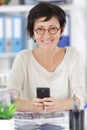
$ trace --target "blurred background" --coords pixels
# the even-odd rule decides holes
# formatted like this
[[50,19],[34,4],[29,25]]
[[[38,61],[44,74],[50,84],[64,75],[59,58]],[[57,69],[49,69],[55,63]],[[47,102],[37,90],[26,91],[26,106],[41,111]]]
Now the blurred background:
[[[36,4],[42,1],[52,2],[53,3],[57,4],[63,8],[65,10],[66,14],[67,23],[65,29],[64,34],[63,32],[62,38],[58,45],[58,46],[62,47],[71,45],[75,47],[80,50],[82,55],[85,66],[85,70],[87,70],[87,58],[86,54],[87,46],[87,6],[87,1],[85,0],[80,1],[78,0],[0,0],[0,86],[5,85],[6,85],[9,73],[12,66],[12,64],[17,53],[22,50],[28,48],[28,49],[32,49],[37,47],[37,45],[38,44],[34,43],[33,39],[29,38],[29,36],[27,36],[26,29],[26,21],[27,15],[30,9]],[[87,75],[87,71],[85,71],[86,76]]]

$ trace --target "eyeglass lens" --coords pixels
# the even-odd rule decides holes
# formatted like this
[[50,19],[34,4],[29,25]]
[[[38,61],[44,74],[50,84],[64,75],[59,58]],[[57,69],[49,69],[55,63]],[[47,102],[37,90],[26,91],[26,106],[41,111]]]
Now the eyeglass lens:
[[42,35],[45,34],[45,33],[47,29],[50,34],[56,34],[60,28],[54,27],[53,27],[46,29],[42,28],[36,28],[35,30],[38,34]]

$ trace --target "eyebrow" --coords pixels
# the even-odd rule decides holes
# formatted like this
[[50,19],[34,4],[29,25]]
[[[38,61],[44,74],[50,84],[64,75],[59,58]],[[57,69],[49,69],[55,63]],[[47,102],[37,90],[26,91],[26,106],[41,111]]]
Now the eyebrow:
[[[44,26],[40,25],[39,25],[36,27],[34,28],[39,28],[40,27],[44,28]],[[48,27],[58,27],[55,25],[51,25]]]

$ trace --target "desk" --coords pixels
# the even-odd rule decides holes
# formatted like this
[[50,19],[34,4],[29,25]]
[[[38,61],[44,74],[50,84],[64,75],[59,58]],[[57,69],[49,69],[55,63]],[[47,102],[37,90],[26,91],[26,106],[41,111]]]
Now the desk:
[[[29,123],[31,127],[38,127],[39,130],[45,130],[45,129],[47,130],[51,128],[52,126],[52,130],[53,130],[54,127],[54,130],[61,130],[61,129],[65,130],[69,130],[69,111],[61,111],[63,112],[50,113],[46,113],[46,112],[38,114],[34,113],[26,112],[21,112],[15,113],[16,125],[19,125],[19,129],[20,128],[25,127],[26,124],[26,127],[29,127]],[[23,127],[23,123],[25,123],[24,125]],[[24,128],[23,130],[25,130]],[[47,125],[48,124],[50,125]],[[22,124],[22,127],[21,126]]]
[[17,130],[64,130],[63,127],[62,127],[55,125],[50,125],[52,124],[48,125],[50,124],[44,124],[46,125],[38,126],[33,126],[29,125],[31,126],[28,125],[27,127],[23,127],[21,128],[20,126],[20,129],[14,129]]
[[[66,130],[70,130],[70,128],[67,128],[69,127],[63,129],[64,125],[65,125],[70,122],[65,122],[64,123],[61,127],[58,123],[57,125],[57,121],[59,122],[61,120],[57,120],[57,118],[56,117],[54,118],[50,118],[49,117],[47,113],[46,116],[47,117],[49,118],[47,118],[45,120],[41,118],[38,120],[38,117],[39,116],[41,115],[38,115],[37,116],[34,114],[32,115],[30,112],[30,117],[25,117],[28,118],[32,118],[32,116],[34,116],[34,118],[37,118],[37,119],[30,120],[30,121],[26,123],[28,120],[24,120],[24,122],[22,119],[22,126],[23,124],[22,128],[24,127],[24,129],[20,129],[21,130],[25,130],[25,124],[26,124],[26,129],[27,130],[63,130],[61,129]],[[85,111],[84,122],[84,130],[87,130],[87,122],[86,124],[87,118],[87,111]],[[65,121],[66,120],[69,121],[67,119],[68,119],[70,118],[66,118],[65,120],[62,121]],[[41,125],[42,122],[44,124],[46,125]],[[26,116],[29,116],[27,114],[26,112]],[[41,124],[37,125],[39,122]],[[55,114],[51,115],[51,116],[55,116],[53,115]],[[20,122],[17,123],[20,124]],[[50,125],[47,125],[48,123]],[[27,129],[27,128],[31,128],[29,129]],[[42,117],[44,116],[43,114]],[[46,123],[47,121],[47,124]],[[36,122],[36,125],[35,124]]]

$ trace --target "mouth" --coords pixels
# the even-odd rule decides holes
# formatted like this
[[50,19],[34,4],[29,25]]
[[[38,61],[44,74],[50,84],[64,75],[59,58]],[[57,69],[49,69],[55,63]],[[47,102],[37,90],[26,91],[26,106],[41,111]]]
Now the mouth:
[[53,40],[42,40],[43,45],[44,44],[48,44],[46,45],[51,44],[52,44]]

